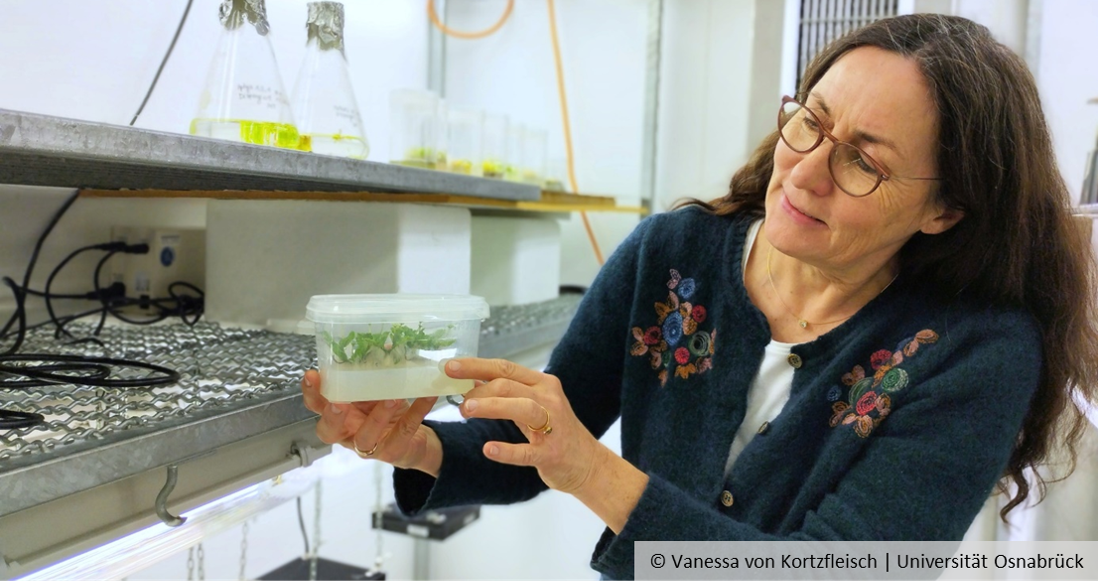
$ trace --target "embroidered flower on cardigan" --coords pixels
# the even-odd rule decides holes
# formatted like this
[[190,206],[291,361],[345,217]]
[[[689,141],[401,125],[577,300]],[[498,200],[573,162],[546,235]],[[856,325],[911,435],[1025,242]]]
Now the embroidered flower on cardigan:
[[863,438],[867,437],[891,411],[891,394],[904,389],[910,382],[908,373],[898,366],[907,358],[914,356],[922,345],[936,343],[939,337],[936,332],[928,329],[919,332],[913,337],[907,338],[898,345],[896,351],[879,350],[870,355],[870,366],[874,373],[868,377],[862,365],[855,365],[851,372],[844,374],[840,381],[849,388],[847,401],[835,401],[840,398],[842,389],[837,386],[831,388],[827,395],[827,400],[833,402],[830,426],[851,425],[856,434]]
[[699,327],[706,320],[707,312],[704,306],[688,302],[697,294],[700,284],[692,278],[683,278],[677,270],[670,269],[670,280],[665,284],[669,290],[667,301],[655,303],[656,325],[632,327],[631,331],[634,341],[630,349],[631,356],[648,356],[652,368],[656,370],[661,386],[665,385],[671,373],[685,380],[694,374],[700,374],[712,369],[712,356],[715,350],[716,330],[704,330]]

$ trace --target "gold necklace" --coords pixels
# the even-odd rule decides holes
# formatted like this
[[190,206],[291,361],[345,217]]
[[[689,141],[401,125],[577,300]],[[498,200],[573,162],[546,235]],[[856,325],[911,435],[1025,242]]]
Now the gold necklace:
[[[767,249],[766,268],[769,283],[773,291],[787,312],[795,318],[802,329],[806,328],[810,325],[817,326],[829,325],[844,322],[853,316],[853,314],[838,320],[816,323],[808,321],[794,312],[785,302],[777,290],[772,277],[771,270],[771,258],[773,246],[771,245]],[[889,283],[879,292],[873,297],[875,298],[884,292],[898,277],[898,272]]]

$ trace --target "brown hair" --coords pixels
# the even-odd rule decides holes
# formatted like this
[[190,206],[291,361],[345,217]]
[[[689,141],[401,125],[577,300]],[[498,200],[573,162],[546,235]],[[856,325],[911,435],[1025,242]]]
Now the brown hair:
[[[948,231],[935,235],[915,234],[900,251],[901,272],[948,296],[961,294],[994,304],[1025,307],[1035,318],[1041,331],[1044,361],[1040,380],[998,490],[1006,494],[1011,480],[1018,490],[1001,511],[1001,518],[1027,498],[1031,488],[1024,472],[1053,458],[1059,443],[1070,458],[1067,474],[1074,470],[1077,446],[1088,420],[1072,400],[1076,393],[1098,402],[1098,344],[1095,261],[1089,243],[1072,221],[1069,192],[1057,168],[1036,85],[1023,60],[993,38],[986,28],[964,18],[930,14],[916,14],[881,20],[854,31],[832,43],[816,56],[805,73],[799,95],[805,96],[841,56],[857,47],[872,46],[897,53],[917,62],[935,98],[939,114],[938,187],[935,195],[943,207],[964,210],[964,218]],[[699,205],[720,216],[740,212],[762,216],[778,132],[769,135],[732,179],[728,195],[708,203],[693,199],[684,205]],[[1040,499],[1044,497],[1046,481],[1034,470]]]

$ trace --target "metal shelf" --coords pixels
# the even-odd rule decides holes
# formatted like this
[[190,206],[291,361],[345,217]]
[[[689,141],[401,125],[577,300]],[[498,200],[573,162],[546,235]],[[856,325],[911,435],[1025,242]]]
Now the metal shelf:
[[536,186],[387,164],[126,127],[0,109],[0,183],[4,184],[103,189],[224,190],[265,190],[269,191],[437,193],[516,201],[538,201],[541,192]]
[[[165,467],[177,466],[180,481],[167,506],[175,514],[312,461],[330,450],[314,437],[315,416],[303,406],[298,383],[304,371],[315,365],[315,340],[312,336],[226,328],[204,322],[191,327],[180,324],[146,327],[108,326],[100,337],[103,344],[63,345],[45,327],[30,331],[21,353],[75,354],[132,359],[172,368],[182,374],[179,383],[162,387],[112,389],[67,385],[0,391],[0,407],[40,413],[47,417],[48,425],[0,432],[0,580],[26,573],[157,522],[154,503],[167,478]],[[480,356],[504,357],[538,345],[556,344],[571,320],[581,298],[566,294],[558,299],[530,305],[493,308],[493,316],[482,324]],[[93,325],[76,323],[67,327],[76,337],[89,336]],[[114,377],[132,377],[135,371],[115,368]]]
[[492,307],[490,318],[483,323],[479,341],[478,354],[486,358],[507,358],[512,355],[545,344],[556,344],[566,331],[582,299],[582,295],[572,294],[565,294],[556,299],[525,305]]
[[[106,327],[100,338],[106,347],[92,345],[64,346],[43,328],[31,333],[21,352],[66,354],[132,359],[176,369],[182,376],[178,383],[164,387],[108,389],[84,386],[61,385],[0,392],[0,405],[44,414],[48,425],[0,432],[0,516],[160,466],[184,460],[208,450],[314,416],[300,404],[297,381],[316,359],[312,337],[223,328],[202,322],[194,327],[178,324],[156,327]],[[72,324],[70,331],[79,337],[91,335],[92,324]],[[133,371],[115,370],[116,377],[132,377]],[[28,476],[36,483],[26,487]]]

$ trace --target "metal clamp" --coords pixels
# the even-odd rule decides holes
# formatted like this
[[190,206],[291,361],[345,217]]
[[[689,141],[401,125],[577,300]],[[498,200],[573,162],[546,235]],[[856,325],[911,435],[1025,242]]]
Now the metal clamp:
[[156,513],[163,523],[170,527],[177,527],[183,524],[187,519],[183,517],[172,515],[167,508],[167,501],[169,496],[174,489],[176,485],[178,477],[178,464],[171,464],[167,466],[167,479],[165,484],[157,496],[155,504]]

